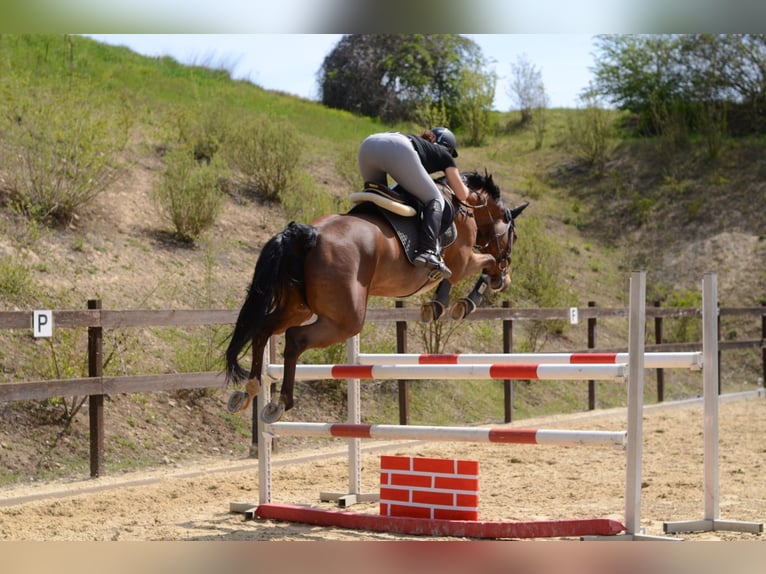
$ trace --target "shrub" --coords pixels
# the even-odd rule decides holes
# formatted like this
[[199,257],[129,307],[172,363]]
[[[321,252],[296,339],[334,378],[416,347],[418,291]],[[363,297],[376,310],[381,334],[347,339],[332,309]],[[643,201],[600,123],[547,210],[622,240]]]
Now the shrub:
[[0,95],[0,132],[4,133],[0,147],[0,171],[5,173],[5,187],[14,206],[31,219],[51,224],[68,224],[81,208],[89,204],[115,180],[119,172],[119,153],[124,149],[131,121],[128,109],[122,102],[107,99],[85,84],[73,84],[61,89],[37,86],[31,82],[16,78],[7,80]]
[[306,223],[310,222],[320,216],[332,213],[341,213],[347,211],[351,206],[350,200],[345,196],[336,196],[319,188],[311,177],[306,173],[301,172],[292,177],[292,185],[283,191],[280,197],[286,219]]
[[24,265],[19,263],[11,257],[0,257],[0,299],[4,299],[17,305],[24,305],[30,303],[35,299],[37,288],[32,276],[29,271]]
[[209,161],[195,161],[193,150],[186,148],[177,148],[168,152],[165,157],[166,168],[160,181],[153,191],[155,201],[162,216],[172,224],[178,237],[184,241],[195,242],[205,230],[212,226],[222,207],[225,197],[221,187],[221,178],[225,171],[222,162],[216,156]]
[[296,130],[288,122],[264,117],[252,117],[243,120],[228,136],[225,148],[225,157],[240,182],[246,189],[261,194],[266,200],[279,201],[281,196],[292,182],[300,159],[300,139]]
[[615,144],[615,133],[613,112],[605,108],[595,96],[587,94],[583,98],[584,108],[577,110],[569,120],[569,144],[579,160],[591,167],[595,168],[599,175],[603,174]]

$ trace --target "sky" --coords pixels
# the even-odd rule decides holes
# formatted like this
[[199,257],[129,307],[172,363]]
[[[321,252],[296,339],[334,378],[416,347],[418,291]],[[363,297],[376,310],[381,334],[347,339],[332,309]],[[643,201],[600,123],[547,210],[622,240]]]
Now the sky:
[[[231,71],[234,79],[246,79],[265,89],[281,91],[314,100],[318,99],[317,74],[324,59],[334,48],[342,36],[336,34],[87,34],[92,38],[104,43],[126,46],[140,54],[148,56],[170,56],[184,64],[198,64],[224,68]],[[522,55],[540,71],[549,101],[549,107],[577,108],[579,94],[587,87],[591,79],[590,69],[593,65],[593,34],[465,34],[476,43],[498,76],[495,94],[494,109],[505,112],[513,108],[513,100],[509,92],[512,78],[511,67]]]

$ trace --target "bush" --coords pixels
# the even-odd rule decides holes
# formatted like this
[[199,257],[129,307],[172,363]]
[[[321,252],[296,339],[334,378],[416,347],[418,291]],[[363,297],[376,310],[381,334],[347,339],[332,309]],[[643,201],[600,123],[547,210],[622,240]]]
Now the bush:
[[292,177],[293,183],[281,195],[280,199],[284,210],[286,219],[304,223],[308,223],[320,216],[333,213],[342,213],[351,208],[350,200],[345,196],[335,196],[318,188],[312,177],[305,173],[300,173]]
[[590,167],[594,167],[598,174],[603,174],[607,163],[614,148],[615,142],[614,116],[612,111],[605,109],[601,103],[594,96],[586,94],[583,99],[585,105],[584,109],[578,109],[569,121],[569,144],[578,158]]
[[0,132],[4,134],[0,146],[0,171],[5,173],[4,185],[13,205],[29,218],[49,224],[68,224],[83,206],[88,205],[115,180],[119,172],[119,153],[124,149],[131,121],[126,105],[99,96],[90,86],[78,84],[64,88],[45,88],[17,78],[7,80],[0,94]]
[[261,194],[266,200],[279,201],[281,196],[292,182],[300,159],[300,139],[296,130],[288,122],[262,117],[246,118],[229,134],[225,148],[225,156],[228,163],[241,183],[246,189]]
[[198,162],[194,157],[193,150],[186,148],[178,148],[168,152],[165,157],[166,167],[161,180],[153,191],[155,201],[162,216],[172,224],[178,237],[184,241],[195,242],[205,230],[212,226],[222,207],[225,197],[221,187],[221,180],[225,169],[220,159],[214,157],[209,161]]
[[33,278],[29,271],[23,264],[19,263],[12,257],[0,257],[0,300],[4,299],[17,305],[22,306],[31,303],[36,297],[37,288]]

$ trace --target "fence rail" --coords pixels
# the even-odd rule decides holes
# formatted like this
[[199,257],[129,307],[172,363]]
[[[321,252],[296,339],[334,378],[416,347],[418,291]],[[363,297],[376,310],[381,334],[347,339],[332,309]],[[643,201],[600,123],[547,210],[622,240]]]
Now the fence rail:
[[[91,476],[100,476],[102,469],[103,437],[103,397],[109,394],[166,391],[200,388],[216,388],[225,386],[224,374],[216,372],[123,376],[103,376],[103,329],[234,325],[238,311],[224,310],[103,310],[99,300],[90,300],[87,310],[53,310],[51,314],[54,328],[86,328],[88,332],[88,353],[89,377],[82,378],[0,383],[0,402],[49,399],[59,397],[88,396],[90,401]],[[513,352],[513,321],[569,320],[572,308],[511,308],[506,305],[495,308],[479,308],[465,319],[469,321],[503,321],[503,353]],[[646,319],[654,321],[657,344],[645,345],[645,352],[698,351],[702,343],[662,343],[662,321],[666,318],[701,317],[701,308],[668,308],[646,306]],[[739,349],[762,349],[763,377],[766,381],[766,307],[719,307],[719,317],[761,317],[761,339],[719,341],[719,351]],[[395,308],[368,309],[366,322],[396,324],[397,352],[407,353],[407,322],[420,322],[420,309],[413,307],[404,307],[400,300]],[[628,318],[629,309],[596,307],[592,302],[577,309],[578,318],[587,324],[588,333],[587,352],[624,352],[625,348],[607,349],[595,347],[597,319]],[[34,311],[0,311],[0,330],[32,330]],[[399,402],[400,424],[409,424],[408,381],[399,381]],[[510,423],[512,416],[513,387],[511,381],[504,381],[505,397],[505,421]],[[663,384],[662,369],[657,369],[658,402],[663,400]],[[589,380],[589,409],[595,409],[595,384]]]

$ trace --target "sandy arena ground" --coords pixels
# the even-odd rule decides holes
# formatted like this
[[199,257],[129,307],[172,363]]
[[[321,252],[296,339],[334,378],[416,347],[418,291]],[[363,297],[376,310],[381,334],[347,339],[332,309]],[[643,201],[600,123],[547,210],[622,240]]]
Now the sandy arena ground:
[[[258,472],[256,460],[247,459],[65,483],[26,485],[0,491],[0,540],[23,541],[164,541],[197,540],[232,541],[380,540],[425,539],[417,537],[259,520],[244,520],[243,515],[229,512],[230,502],[258,502]],[[363,492],[377,492],[380,453],[473,459],[480,462],[480,519],[514,521],[584,518],[609,518],[625,522],[625,451],[619,448],[572,447],[451,443],[363,443]],[[701,402],[681,405],[647,407],[644,412],[643,477],[641,523],[647,535],[663,535],[663,522],[703,519],[703,422]],[[766,440],[766,399],[760,398],[722,402],[720,410],[720,519],[761,522],[766,521]],[[272,501],[337,509],[335,504],[319,502],[319,492],[348,492],[348,475],[345,444],[340,439],[301,454],[275,454]],[[513,427],[609,430],[625,430],[625,409],[615,410],[518,422]],[[721,531],[677,535],[686,540],[764,541],[764,535]],[[377,514],[376,502],[351,506],[348,511]]]

